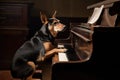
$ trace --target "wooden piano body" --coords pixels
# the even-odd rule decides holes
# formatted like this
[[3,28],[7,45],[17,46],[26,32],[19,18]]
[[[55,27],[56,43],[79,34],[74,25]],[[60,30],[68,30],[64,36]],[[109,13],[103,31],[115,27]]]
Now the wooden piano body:
[[[120,79],[118,74],[116,73],[120,71],[119,53],[120,53],[119,47],[120,43],[119,34],[120,36],[120,27],[94,27],[94,29],[88,34],[85,32],[83,32],[87,34],[83,34],[79,32],[82,31],[82,28],[74,26],[75,27],[71,29],[71,41],[70,45],[75,49],[75,53],[71,53],[74,54],[79,54],[80,58],[79,60],[71,61],[73,60],[67,61],[59,61],[58,56],[59,55],[55,55],[53,59],[52,70],[52,80],[103,80],[114,79],[114,80],[118,78],[119,79]],[[83,36],[82,38],[80,37]],[[64,44],[66,45],[65,42]]]

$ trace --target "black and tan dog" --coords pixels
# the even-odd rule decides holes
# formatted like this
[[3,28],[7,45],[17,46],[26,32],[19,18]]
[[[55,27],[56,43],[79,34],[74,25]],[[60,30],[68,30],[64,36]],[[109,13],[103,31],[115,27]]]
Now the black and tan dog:
[[55,12],[51,18],[47,19],[46,15],[41,13],[40,13],[42,24],[43,22],[43,25],[39,31],[28,41],[25,42],[16,52],[13,58],[12,66],[11,69],[11,73],[13,77],[19,78],[27,80],[33,80],[32,77],[32,75],[35,71],[35,66],[37,62],[39,62],[43,61],[48,58],[55,54],[56,53],[60,52],[64,52],[67,50],[65,49],[59,49],[54,47],[54,42],[56,35],[57,37],[58,32],[63,30],[65,26],[64,24],[60,23],[60,21],[55,17],[56,13],[56,10]]

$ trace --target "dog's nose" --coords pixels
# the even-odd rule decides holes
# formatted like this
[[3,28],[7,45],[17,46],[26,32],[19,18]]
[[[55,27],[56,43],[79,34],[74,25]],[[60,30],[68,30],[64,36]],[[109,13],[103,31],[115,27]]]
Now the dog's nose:
[[65,27],[67,26],[63,24],[63,27]]
[[64,32],[66,29],[66,25],[63,24],[63,29],[60,31]]
[[63,28],[67,25],[61,23],[60,24]]
[[67,26],[63,24],[62,25],[64,29],[65,27]]

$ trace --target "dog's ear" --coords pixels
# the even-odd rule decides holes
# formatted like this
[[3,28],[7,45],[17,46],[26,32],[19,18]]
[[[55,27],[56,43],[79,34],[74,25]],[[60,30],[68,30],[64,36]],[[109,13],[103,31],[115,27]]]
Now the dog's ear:
[[52,16],[52,18],[56,18],[56,14],[57,12],[56,10]]
[[43,24],[47,24],[48,22],[48,21],[47,17],[44,13],[40,12],[40,17],[41,21]]

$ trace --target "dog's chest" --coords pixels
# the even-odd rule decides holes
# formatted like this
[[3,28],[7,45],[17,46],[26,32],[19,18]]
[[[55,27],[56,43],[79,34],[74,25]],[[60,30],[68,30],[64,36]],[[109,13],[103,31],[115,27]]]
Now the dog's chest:
[[54,47],[51,42],[44,42],[43,44],[46,51],[48,51],[54,48]]

